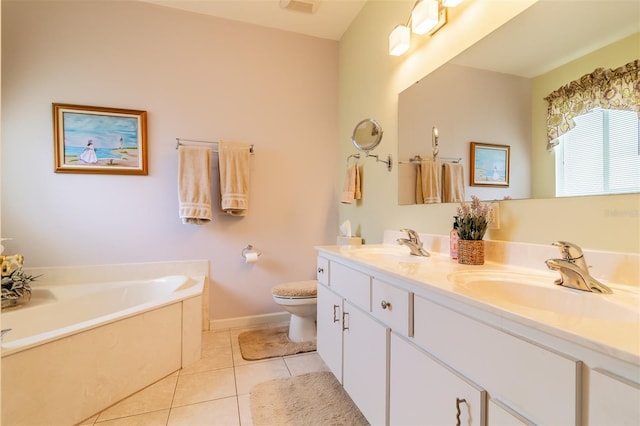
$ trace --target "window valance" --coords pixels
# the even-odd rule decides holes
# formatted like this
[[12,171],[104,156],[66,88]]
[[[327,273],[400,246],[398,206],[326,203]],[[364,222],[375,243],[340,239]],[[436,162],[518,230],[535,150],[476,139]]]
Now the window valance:
[[599,68],[577,80],[571,82],[548,95],[545,99],[549,102],[547,120],[548,147],[557,145],[556,139],[576,126],[573,118],[597,108],[636,111],[640,116],[640,60],[635,60],[616,69],[609,69]]

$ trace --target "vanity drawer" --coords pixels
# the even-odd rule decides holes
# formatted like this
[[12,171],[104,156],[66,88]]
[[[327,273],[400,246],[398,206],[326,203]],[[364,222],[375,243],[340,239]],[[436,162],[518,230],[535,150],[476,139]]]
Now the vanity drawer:
[[317,278],[318,282],[325,285],[329,285],[329,267],[330,263],[328,259],[321,257],[317,257]]
[[502,401],[514,411],[538,424],[577,425],[581,423],[580,410],[581,393],[579,389],[581,362],[567,357],[497,329],[416,295],[414,302],[414,338],[416,343],[483,387],[489,390],[491,397]]
[[329,269],[329,286],[337,293],[360,308],[368,312],[371,312],[371,277],[368,275],[345,266],[339,263],[331,262]]
[[383,281],[373,278],[372,285],[372,312],[374,317],[389,327],[395,332],[404,336],[413,336],[413,315],[412,311],[413,305],[413,293],[408,291],[391,285]]

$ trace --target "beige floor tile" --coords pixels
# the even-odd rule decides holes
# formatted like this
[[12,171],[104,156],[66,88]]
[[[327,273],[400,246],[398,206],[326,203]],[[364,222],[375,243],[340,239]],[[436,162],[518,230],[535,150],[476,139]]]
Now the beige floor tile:
[[212,347],[203,348],[201,359],[190,365],[180,370],[180,375],[196,373],[212,370],[233,367],[233,362],[232,349],[230,343],[226,346]]
[[96,423],[96,425],[103,426],[164,426],[167,424],[167,420],[169,416],[169,409],[162,410],[148,413],[114,419]]
[[236,397],[227,398],[184,406],[171,409],[167,426],[199,426],[212,425],[229,426],[240,425],[237,401]]
[[203,332],[202,337],[202,345],[203,349],[209,349],[213,348],[226,347],[231,345],[231,338],[229,330],[222,331],[209,331]]
[[250,402],[250,394],[238,395],[238,403],[240,418],[240,422],[242,426],[254,426],[252,416]]
[[170,408],[178,379],[177,374],[172,374],[125,399],[100,413],[98,417],[98,422],[128,416],[152,412]]
[[241,395],[249,393],[252,386],[258,383],[278,378],[291,377],[282,357],[269,360],[235,367],[235,372],[237,388],[237,394]]
[[236,390],[233,367],[222,369],[214,370],[191,374],[184,374],[179,376],[173,403],[173,407],[180,406],[233,396],[236,397]]
[[323,371],[329,371],[328,367],[316,352],[307,353],[284,357],[284,360],[292,376],[294,376],[312,372]]

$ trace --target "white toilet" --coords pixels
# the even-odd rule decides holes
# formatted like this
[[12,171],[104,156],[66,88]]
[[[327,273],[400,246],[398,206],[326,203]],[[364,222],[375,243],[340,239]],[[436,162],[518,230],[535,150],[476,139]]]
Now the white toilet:
[[290,340],[295,342],[312,341],[316,339],[317,286],[317,280],[310,280],[308,281],[303,281],[280,284],[272,288],[272,293],[274,301],[281,306],[291,314],[288,336]]

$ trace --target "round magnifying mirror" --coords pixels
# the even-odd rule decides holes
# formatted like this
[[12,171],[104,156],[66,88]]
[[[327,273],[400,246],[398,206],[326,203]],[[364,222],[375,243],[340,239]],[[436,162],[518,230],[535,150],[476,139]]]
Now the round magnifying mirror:
[[352,140],[353,145],[359,150],[367,153],[377,147],[382,139],[383,133],[381,126],[375,119],[364,119],[357,124],[353,131]]

